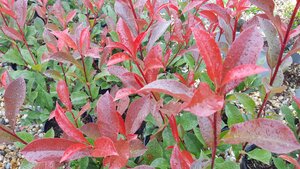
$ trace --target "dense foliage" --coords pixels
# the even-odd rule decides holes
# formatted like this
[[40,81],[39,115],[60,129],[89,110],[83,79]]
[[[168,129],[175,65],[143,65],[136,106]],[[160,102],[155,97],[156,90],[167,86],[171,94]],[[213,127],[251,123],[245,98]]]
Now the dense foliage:
[[[295,5],[288,24],[283,23],[279,16],[274,14],[274,0],[218,0],[214,1],[202,0],[188,1],[164,0],[116,0],[112,1],[96,0],[0,0],[1,27],[0,38],[0,60],[4,66],[1,70],[1,85],[4,90],[5,114],[10,126],[0,125],[0,142],[13,142],[22,148],[21,152],[25,158],[23,166],[37,168],[57,168],[64,165],[73,168],[146,168],[176,169],[199,168],[238,168],[243,156],[280,168],[299,167],[298,161],[300,145],[299,140],[300,99],[295,97],[293,105],[282,105],[282,114],[270,114],[264,111],[268,100],[287,88],[283,84],[283,71],[289,64],[292,55],[300,50],[300,26],[294,26],[295,17],[300,6],[300,0]],[[28,133],[15,131],[16,118],[19,113],[26,115],[27,119],[22,119],[22,125],[55,121],[63,132],[52,129],[48,130],[43,138],[36,138]],[[254,6],[260,10],[255,16],[241,25],[240,18]],[[256,105],[249,95],[252,91],[259,91],[263,105]],[[260,61],[265,61],[267,66],[257,65]],[[287,50],[287,44],[293,42],[292,48]],[[250,146],[255,147],[250,150],[246,150]]]

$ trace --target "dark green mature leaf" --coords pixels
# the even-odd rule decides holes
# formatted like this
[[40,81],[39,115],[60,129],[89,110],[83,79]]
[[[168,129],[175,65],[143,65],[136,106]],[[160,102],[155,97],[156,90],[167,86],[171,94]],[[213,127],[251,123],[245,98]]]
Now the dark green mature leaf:
[[179,116],[177,118],[177,123],[181,125],[185,131],[187,131],[191,130],[197,126],[198,125],[197,116],[194,115],[188,112],[184,112],[186,113],[183,113]]
[[294,117],[293,112],[288,108],[290,107],[288,107],[284,105],[284,106],[281,107],[281,111],[284,115],[284,118],[287,122],[289,127],[295,132],[296,132],[297,128],[295,124],[295,115]]
[[151,166],[161,169],[170,168],[170,164],[169,163],[166,159],[162,158],[158,158],[154,160],[151,164]]
[[157,140],[158,139],[154,139],[150,141],[147,145],[147,149],[148,149],[144,155],[143,156],[145,160],[146,164],[151,164],[155,159],[163,157],[163,150],[160,144]]
[[185,144],[188,151],[193,154],[197,156],[195,157],[199,157],[200,154],[201,144],[200,142],[195,135],[188,132],[186,133],[185,134],[183,138]]
[[4,55],[0,58],[2,62],[15,63],[19,65],[25,65],[25,64],[18,52],[17,49],[10,48]]

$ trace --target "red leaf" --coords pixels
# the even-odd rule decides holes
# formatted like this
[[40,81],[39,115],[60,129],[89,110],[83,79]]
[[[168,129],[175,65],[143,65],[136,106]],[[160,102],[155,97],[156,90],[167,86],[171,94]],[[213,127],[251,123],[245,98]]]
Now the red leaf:
[[62,157],[63,156],[65,151],[68,147],[76,142],[60,138],[53,138],[49,139],[39,139],[32,142],[25,146],[25,147],[21,152],[28,161],[33,162],[42,162],[59,161]]
[[[227,54],[227,56],[223,64],[223,77],[234,67],[246,64],[251,64],[255,65],[258,57],[262,49],[263,45],[263,40],[259,31],[256,27],[250,27],[250,28],[243,31],[232,44]],[[236,81],[230,83],[226,85],[226,89],[225,92],[229,91],[238,85],[242,80],[234,80]]]
[[214,126],[214,116],[217,115],[217,119],[216,123],[217,127],[217,145],[219,141],[219,137],[221,132],[221,127],[222,121],[221,116],[219,112],[216,112],[218,113],[207,117],[198,117],[198,122],[201,133],[205,142],[208,147],[213,147],[214,145],[214,134],[213,130]]
[[200,7],[204,10],[212,11],[212,12],[216,13],[219,17],[223,18],[226,23],[229,24],[230,24],[231,17],[230,16],[226,10],[227,9],[225,9],[218,5],[213,3],[208,3],[210,4],[207,4],[202,7]]
[[248,76],[249,76],[261,73],[262,72],[266,71],[268,70],[262,67],[250,64],[245,64],[243,65],[237,66],[233,68],[229,71],[227,73],[222,81],[222,86],[232,81],[242,79]]
[[144,92],[142,91],[148,91],[159,92],[167,94],[184,101],[190,101],[191,97],[192,99],[193,94],[188,87],[187,87],[183,84],[174,80],[168,79],[165,79],[161,80],[157,80],[153,82],[148,84],[138,91]]
[[177,126],[176,121],[176,120],[173,114],[172,114],[170,118],[169,117],[169,121],[172,133],[174,138],[178,145],[180,143],[180,139]]
[[134,36],[138,35],[137,34],[137,27],[136,23],[135,18],[130,7],[127,2],[129,1],[116,0],[114,4],[114,10],[126,23],[129,27]]
[[117,104],[117,110],[121,116],[125,111],[126,111],[130,102],[130,101],[129,97],[125,97],[121,99],[120,99]]
[[88,123],[84,125],[79,129],[86,135],[86,136],[95,140],[101,136],[100,133],[99,129],[97,124],[93,123]]
[[71,63],[75,65],[76,67],[82,71],[83,71],[83,68],[81,64],[76,60],[75,59],[72,55],[69,54],[71,53],[63,52],[57,52],[55,53],[49,56],[51,57],[48,58],[43,60],[43,62],[46,62],[48,60],[53,60],[64,63]]
[[208,1],[209,0],[199,0],[197,1],[193,1],[188,3],[185,7],[182,12],[183,13],[187,12],[199,6],[200,6]]
[[53,31],[52,34],[56,36],[58,38],[62,40],[64,41],[62,42],[65,42],[69,47],[74,49],[75,50],[77,49],[77,45],[76,44],[73,40],[69,35],[67,32],[67,30],[63,31]]
[[95,157],[105,157],[114,155],[118,155],[117,151],[112,140],[110,138],[106,137],[102,137],[98,138],[95,142],[95,146],[94,146],[95,148],[92,153],[92,156]]
[[133,134],[137,131],[148,114],[150,113],[151,109],[151,100],[149,95],[147,95],[136,100],[131,103],[128,109],[125,121],[125,125],[127,134]]
[[69,12],[66,17],[66,21],[67,23],[71,21],[75,16],[77,12],[75,11],[77,10],[73,10]]
[[109,166],[110,169],[119,169],[123,167],[127,164],[130,154],[129,148],[129,144],[128,141],[122,140],[117,140],[119,141],[115,142],[115,146],[117,150],[119,155],[117,157],[116,155],[112,156],[106,157],[103,162],[104,166]]
[[250,0],[250,2],[260,8],[264,11],[270,16],[273,16],[273,12],[275,7],[275,4],[273,0]]
[[126,136],[126,131],[124,119],[122,118],[121,114],[117,113],[119,125],[119,133],[125,136]]
[[300,169],[300,165],[298,161],[295,159],[287,155],[280,155],[277,157],[279,157],[287,161],[292,164],[297,168],[295,169]]
[[85,144],[80,143],[76,143],[71,145],[65,150],[65,151],[62,158],[61,157],[60,163],[64,162],[64,161],[72,159],[76,153],[81,152],[84,154],[87,153],[88,156],[89,154],[89,153],[88,149],[92,147]]
[[134,48],[135,54],[136,52],[143,40],[146,36],[148,32],[149,31],[146,31],[141,33],[135,38],[134,43]]
[[271,152],[280,154],[285,153],[289,153],[296,150],[300,149],[300,145],[298,141],[295,137],[291,129],[279,121],[269,119],[265,119],[259,118],[261,119],[257,119],[233,125],[223,139],[224,142],[231,144],[238,144],[246,142],[256,145]]
[[129,60],[130,60],[130,58],[126,53],[120,52],[118,53],[117,53],[111,56],[107,63],[107,66],[110,66],[124,61]]
[[116,104],[113,100],[112,96],[107,92],[99,98],[96,109],[97,115],[97,122],[100,132],[101,136],[105,136],[108,137],[114,141],[118,139],[117,138],[119,130],[119,125],[118,118],[116,110]]
[[163,34],[167,29],[170,25],[172,21],[168,21],[162,20],[160,21],[159,21],[152,26],[152,28],[149,39],[147,46],[147,51],[149,52],[152,48],[155,43]]
[[185,159],[183,155],[180,151],[177,145],[175,145],[172,152],[170,159],[171,168],[174,169],[189,169],[191,164],[187,161]]
[[131,57],[137,57],[135,56],[134,47],[134,41],[133,36],[129,28],[125,22],[121,19],[120,18],[116,26],[116,30],[119,36],[120,42],[126,46],[130,51],[133,56]]
[[9,121],[10,126],[13,130],[15,128],[16,120],[16,116],[19,112],[20,109],[24,102],[26,95],[26,84],[24,79],[23,78],[19,78],[9,83],[9,84],[6,89],[3,98],[4,96],[4,101],[5,115],[6,117]]
[[194,114],[201,117],[206,117],[211,115],[218,111],[222,110],[224,102],[224,98],[221,96],[216,95],[210,88],[208,84],[204,83],[200,83],[199,87],[195,92],[193,97],[187,106],[186,110],[189,111]]
[[90,48],[90,36],[89,27],[87,27],[83,29],[80,34],[79,48],[80,48],[82,54],[85,55]]
[[58,96],[62,103],[66,106],[68,111],[71,111],[72,109],[72,104],[69,96],[70,96],[69,92],[68,87],[64,80],[60,80],[57,85],[56,89]]
[[27,11],[27,6],[28,0],[18,0],[18,2],[17,0],[15,4],[14,2],[14,10],[17,14],[16,15],[17,19],[16,20],[18,24],[19,24],[22,29],[23,29],[24,26],[26,21]]
[[122,82],[124,87],[129,88],[133,88],[138,90],[139,89],[142,87],[144,82],[143,82],[142,78],[138,75],[134,73],[130,72],[126,69],[124,67],[118,66],[111,66],[107,69],[109,73],[118,77]]
[[162,50],[160,46],[161,45],[157,45],[153,47],[148,53],[145,59],[144,58],[145,68],[146,69],[145,72],[148,70],[153,69],[157,69],[164,68],[164,66],[162,62]]
[[77,120],[80,116],[81,118],[81,115],[88,111],[91,107],[90,106],[90,102],[87,102],[81,109],[76,118]]
[[209,76],[211,80],[215,82],[215,85],[220,85],[221,78],[222,72],[222,59],[219,48],[213,37],[207,32],[203,30],[199,29],[193,29],[193,31],[199,51],[206,65],[207,71]]
[[56,108],[57,106],[55,113],[55,119],[60,127],[65,133],[66,134],[76,140],[83,143],[87,143],[88,142],[79,129],[75,128],[75,127],[69,120],[65,113],[65,111],[64,113],[57,102],[56,104]]
[[138,91],[136,89],[130,88],[121,88],[123,89],[118,90],[114,99],[115,101],[123,98],[128,96],[132,94],[134,94]]
[[33,169],[56,169],[62,166],[64,164],[58,163],[60,162],[51,161],[49,162],[41,163],[37,163],[34,167]]
[[6,36],[7,36],[13,39],[13,40],[17,40],[23,42],[23,38],[21,34],[16,30],[13,28],[5,26],[2,26],[2,30]]
[[90,0],[83,0],[84,5],[89,9],[93,12],[91,13],[94,13],[94,10],[93,5]]
[[0,88],[2,86],[6,89],[11,80],[10,75],[9,77],[8,71],[6,71],[2,73],[1,78],[1,83]]
[[142,141],[137,139],[132,139],[134,140],[130,140],[129,144],[130,148],[130,158],[135,158],[143,155],[147,150],[146,146],[144,145]]
[[15,19],[17,18],[17,17],[14,11],[10,9],[2,8],[0,6],[0,10],[1,12],[6,14],[10,16]]

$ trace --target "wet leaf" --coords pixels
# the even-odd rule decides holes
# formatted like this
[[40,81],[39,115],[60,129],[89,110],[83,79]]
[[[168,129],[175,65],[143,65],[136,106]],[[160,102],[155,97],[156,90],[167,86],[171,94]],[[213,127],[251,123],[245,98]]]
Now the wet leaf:
[[24,79],[23,78],[19,78],[9,83],[6,89],[3,98],[4,96],[4,101],[5,115],[6,117],[9,121],[10,126],[13,130],[15,128],[16,120],[16,115],[19,113],[20,109],[24,102],[26,93],[26,84]]
[[109,66],[119,63],[123,62],[127,60],[130,60],[130,58],[126,53],[120,52],[121,53],[117,53],[111,56],[107,63],[107,66]]
[[83,143],[87,143],[88,142],[84,136],[83,136],[82,132],[73,125],[70,121],[66,115],[64,111],[59,105],[60,104],[56,103],[56,109],[54,111],[54,115],[55,119],[60,127],[64,132],[66,134],[76,140]]
[[97,115],[97,122],[98,126],[101,136],[105,136],[108,137],[114,141],[118,139],[117,138],[119,130],[119,123],[116,108],[116,104],[113,100],[112,96],[107,92],[99,98],[96,109]]
[[165,79],[161,80],[157,80],[150,83],[145,86],[141,89],[140,88],[139,92],[148,91],[164,93],[172,96],[176,98],[180,99],[184,101],[189,101],[193,95],[189,88],[187,87],[183,84],[174,80],[168,79]]
[[87,155],[89,155],[89,151],[87,149],[90,147],[85,144],[80,143],[76,143],[71,145],[65,150],[65,151],[60,161],[61,164],[63,162],[69,160],[73,157],[73,155],[79,152],[87,153]]
[[25,146],[25,147],[21,152],[28,161],[33,162],[42,162],[59,161],[62,157],[65,151],[68,147],[76,142],[71,141],[66,139],[58,138],[48,138],[46,139],[39,139],[32,142]]
[[[232,44],[227,54],[227,56],[223,64],[223,75],[224,77],[227,73],[229,71],[234,67],[246,64],[251,64],[255,65],[257,61],[257,59],[262,49],[263,45],[263,39],[259,31],[256,27],[250,27],[242,32]],[[236,87],[243,79],[239,79],[241,80],[236,80],[226,85],[225,92],[226,93]]]
[[201,117],[205,117],[209,116],[222,109],[223,108],[224,100],[222,96],[219,96],[214,93],[210,88],[208,84],[204,83],[200,83],[199,87],[198,88],[195,92],[194,95],[189,103],[185,109],[185,110],[189,111],[194,114]]
[[101,136],[99,131],[98,126],[96,123],[88,123],[84,125],[79,129],[86,135],[86,136],[95,140]]
[[273,0],[250,0],[250,2],[260,8],[268,14],[269,16],[273,16],[273,12],[275,7],[275,4]]
[[300,145],[295,137],[293,132],[286,126],[282,123],[278,121],[269,119],[265,119],[259,118],[261,119],[257,119],[233,125],[223,139],[224,142],[230,144],[238,144],[247,142],[251,144],[254,144],[264,149],[278,154],[285,153],[289,153],[296,150],[300,149]]
[[23,29],[24,26],[26,21],[27,11],[27,6],[28,0],[19,0],[15,2],[14,7],[15,12],[16,10],[17,16],[16,14],[17,19],[16,20],[18,24],[19,24],[22,29]]
[[144,146],[143,142],[137,139],[133,139],[135,140],[131,140],[129,143],[130,149],[130,158],[133,158],[138,157],[143,155],[147,150],[146,146]]
[[151,109],[151,100],[149,95],[147,95],[136,100],[131,103],[128,109],[125,121],[125,125],[127,134],[134,134],[140,127],[142,123],[145,119],[148,114],[150,113]]
[[254,159],[262,162],[268,165],[269,165],[272,155],[270,152],[262,149],[255,149],[251,151],[246,154],[248,155],[250,159]]
[[170,162],[171,166],[172,169],[189,169],[191,164],[188,162],[182,153],[179,149],[177,145],[175,145],[173,149],[172,154],[170,158]]
[[106,137],[101,137],[97,139],[96,138],[95,144],[95,148],[92,153],[92,156],[95,157],[105,157],[114,155],[118,155],[117,151],[113,142],[110,138]]
[[56,89],[58,96],[62,103],[66,106],[68,111],[71,111],[72,109],[72,104],[70,98],[69,90],[67,85],[64,80],[60,80],[57,85]]
[[149,52],[152,48],[156,41],[160,38],[170,25],[172,21],[166,21],[162,20],[160,21],[159,21],[152,26],[152,29],[150,33],[150,37],[147,45],[147,51]]

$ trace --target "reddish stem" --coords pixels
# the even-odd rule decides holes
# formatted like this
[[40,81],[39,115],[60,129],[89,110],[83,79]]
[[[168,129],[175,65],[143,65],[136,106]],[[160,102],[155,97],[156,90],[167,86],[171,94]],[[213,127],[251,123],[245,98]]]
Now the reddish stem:
[[[294,22],[295,17],[300,6],[300,0],[298,0],[296,5],[294,9],[289,23],[287,29],[283,42],[281,43],[281,47],[279,55],[275,69],[271,77],[271,79],[269,85],[272,86],[275,80],[281,64],[282,64],[284,51],[286,46],[289,39],[289,35],[292,28],[292,26]],[[265,107],[265,106],[270,94],[270,92],[268,92],[265,97],[263,103],[266,103],[261,106],[258,114],[257,117],[258,118],[260,117]]]
[[20,142],[26,145],[28,144],[28,143],[18,136],[13,132],[10,131],[6,129],[0,125],[0,130],[2,130],[7,133],[19,140]]
[[90,96],[90,100],[93,101],[92,94],[89,81],[87,77],[86,66],[85,67],[84,57],[85,56],[81,55],[81,59],[83,67],[84,75],[87,87],[88,87],[88,91]]
[[212,157],[211,168],[213,169],[214,167],[215,158],[216,154],[217,144],[217,117],[218,119],[217,114],[219,112],[216,112],[213,117],[213,135],[214,137],[212,151]]

